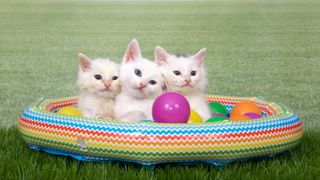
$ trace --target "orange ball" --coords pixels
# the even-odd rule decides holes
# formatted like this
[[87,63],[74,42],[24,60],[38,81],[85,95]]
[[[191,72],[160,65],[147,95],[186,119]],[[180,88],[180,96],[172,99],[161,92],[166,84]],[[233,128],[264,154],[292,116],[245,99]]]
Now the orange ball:
[[[262,116],[262,112],[256,104],[255,106],[255,103],[247,101],[246,102],[242,102],[234,106],[230,113],[230,120],[247,120],[251,118],[244,115],[244,114],[249,113],[254,113],[259,115]],[[241,116],[246,116],[244,117]],[[248,118],[244,118],[246,117],[247,117]],[[241,119],[236,119],[239,118]]]
[[250,120],[251,118],[247,116],[243,115],[241,115],[237,114],[237,115],[230,116],[230,120]]

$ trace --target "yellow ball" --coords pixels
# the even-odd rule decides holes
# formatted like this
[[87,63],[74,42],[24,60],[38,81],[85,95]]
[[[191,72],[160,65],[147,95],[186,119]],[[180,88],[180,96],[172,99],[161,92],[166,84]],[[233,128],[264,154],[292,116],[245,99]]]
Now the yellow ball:
[[192,110],[191,110],[189,118],[188,123],[202,123],[202,118],[201,117],[196,111]]
[[79,109],[71,106],[66,106],[68,107],[64,107],[59,110],[58,113],[61,114],[69,115],[74,116],[81,116],[81,113]]

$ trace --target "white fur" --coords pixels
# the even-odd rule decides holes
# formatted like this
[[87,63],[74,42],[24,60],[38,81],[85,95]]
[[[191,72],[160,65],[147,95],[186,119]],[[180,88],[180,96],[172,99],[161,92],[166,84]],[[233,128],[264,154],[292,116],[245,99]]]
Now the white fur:
[[[168,90],[178,92],[184,95],[188,100],[192,109],[196,111],[202,118],[205,121],[211,117],[209,108],[207,102],[205,98],[205,91],[207,83],[207,79],[206,72],[204,66],[204,60],[206,49],[201,49],[197,54],[190,56],[178,56],[169,54],[161,47],[157,46],[155,50],[155,61],[161,68],[162,73],[165,79],[168,86]],[[177,71],[181,72],[181,75],[175,75],[172,71]],[[190,71],[196,71],[196,75],[192,76]],[[187,81],[191,81],[188,84]]]
[[[164,82],[159,69],[154,62],[152,62],[146,59],[142,58],[138,43],[134,38],[129,44],[126,52],[124,56],[123,61],[120,68],[120,81],[122,89],[121,93],[117,96],[116,100],[115,111],[115,115],[117,120],[127,122],[135,122],[141,120],[148,119],[146,120],[152,119],[151,109],[155,97],[156,97],[162,93],[164,86]],[[141,78],[135,74],[135,69],[141,70]],[[157,82],[155,85],[150,84],[151,79]],[[141,89],[138,88],[144,86],[146,86]]]
[[[111,80],[115,76],[119,77],[119,69],[119,65],[112,61],[108,59],[104,59],[100,58],[92,60],[83,54],[79,54],[78,59],[79,67],[77,84],[79,88],[80,93],[79,100],[79,108],[81,112],[84,117],[95,118],[99,118],[114,117],[114,105],[115,97],[120,91],[120,85],[119,78],[116,80]],[[102,79],[98,81],[95,77],[95,75],[101,75]]]

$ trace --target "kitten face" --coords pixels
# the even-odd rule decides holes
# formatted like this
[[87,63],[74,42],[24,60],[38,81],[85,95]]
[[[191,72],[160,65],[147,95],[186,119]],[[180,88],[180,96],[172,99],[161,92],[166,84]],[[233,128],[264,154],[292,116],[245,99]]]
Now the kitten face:
[[78,79],[77,83],[80,90],[85,90],[89,92],[105,98],[112,98],[120,92],[119,71],[119,65],[113,62],[108,59],[104,59],[100,58],[92,60],[83,54],[79,54],[78,57],[79,70],[78,75]]
[[207,82],[206,74],[203,63],[206,49],[202,49],[196,54],[191,56],[185,55],[176,55],[168,54],[164,49],[160,47],[156,47],[155,52],[155,62],[161,67],[162,73],[166,80],[168,85],[168,90],[179,92],[185,95],[192,93],[199,92],[204,92]]
[[153,98],[159,95],[163,90],[164,86],[164,82],[159,69],[154,62],[152,62],[146,59],[142,58],[138,43],[134,38],[129,44],[126,52],[123,59],[120,72],[122,91],[127,93],[131,96],[136,98],[147,99]]

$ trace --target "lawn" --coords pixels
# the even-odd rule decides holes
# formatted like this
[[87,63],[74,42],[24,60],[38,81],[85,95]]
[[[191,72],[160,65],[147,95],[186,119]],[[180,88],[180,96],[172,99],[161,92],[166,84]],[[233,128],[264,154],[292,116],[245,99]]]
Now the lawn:
[[[179,1],[173,2],[147,1],[92,1],[14,0],[10,1],[0,0],[0,138],[0,179],[71,179],[75,178],[98,179],[215,179],[317,179],[320,174],[320,110],[320,2],[316,0],[305,1],[289,0],[270,1],[266,0],[202,1]],[[187,52],[194,53],[203,47],[207,47],[206,65],[209,81],[207,93],[212,94],[235,96],[262,96],[269,100],[282,103],[294,110],[303,120],[305,128],[305,135],[302,143],[290,153],[280,155],[274,158],[233,163],[218,170],[211,166],[202,164],[189,166],[170,164],[157,166],[153,171],[137,165],[113,162],[109,163],[87,163],[64,157],[56,156],[30,150],[20,137],[15,127],[18,113],[25,107],[40,97],[56,98],[77,95],[75,83],[77,72],[76,56],[79,51],[91,57],[108,57],[120,62],[127,44],[133,37],[138,39],[144,56],[152,60],[155,45],[160,45],[170,52]]]

